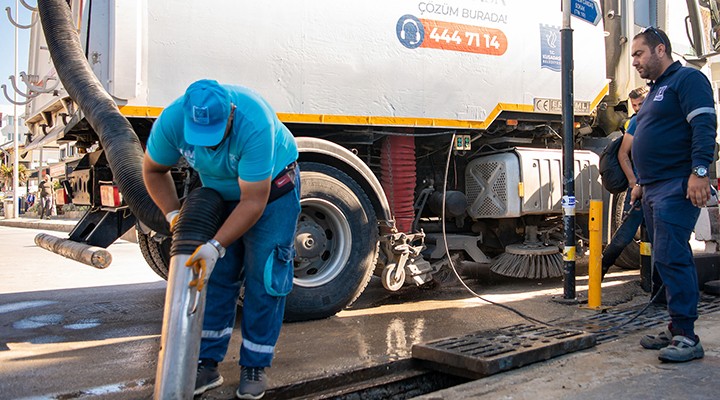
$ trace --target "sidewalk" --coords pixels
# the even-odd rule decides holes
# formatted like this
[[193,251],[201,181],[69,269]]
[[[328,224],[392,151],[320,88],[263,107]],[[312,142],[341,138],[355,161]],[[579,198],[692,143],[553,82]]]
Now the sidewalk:
[[51,220],[44,219],[40,219],[36,217],[26,217],[22,215],[18,218],[13,218],[7,219],[3,217],[0,217],[0,226],[4,226],[24,228],[53,231],[66,232],[70,233],[77,223],[79,219],[66,219],[59,216],[51,217]]
[[[61,216],[54,216],[49,219],[40,219],[36,217],[26,217],[22,215],[18,218],[5,219],[4,217],[0,217],[0,226],[34,229],[40,230],[62,232],[70,233],[80,219],[74,218],[64,218]],[[137,243],[137,238],[135,229],[131,229],[120,238],[127,241]]]

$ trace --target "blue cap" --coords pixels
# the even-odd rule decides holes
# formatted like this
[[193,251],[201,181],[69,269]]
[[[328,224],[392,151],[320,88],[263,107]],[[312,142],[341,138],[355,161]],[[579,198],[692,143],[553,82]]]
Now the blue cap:
[[214,146],[220,143],[224,135],[231,110],[230,96],[227,90],[214,80],[199,80],[190,85],[185,93],[183,102],[184,120],[184,138],[187,143],[198,146]]

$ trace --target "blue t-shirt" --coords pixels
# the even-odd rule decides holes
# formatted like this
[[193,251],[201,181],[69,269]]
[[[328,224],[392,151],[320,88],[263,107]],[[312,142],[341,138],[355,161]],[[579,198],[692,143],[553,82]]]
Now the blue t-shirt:
[[168,166],[175,165],[181,155],[197,171],[204,186],[217,190],[225,200],[239,200],[241,194],[237,178],[250,182],[256,182],[275,177],[288,165],[298,158],[298,151],[294,138],[285,125],[280,122],[271,106],[258,94],[252,90],[244,87],[228,85],[222,85],[230,94],[231,101],[236,107],[232,130],[228,138],[215,150],[208,147],[190,145],[184,140],[183,127],[183,97],[177,99],[167,107],[153,125],[147,144],[147,152],[151,159],[159,164]]
[[628,122],[625,132],[626,133],[632,136],[634,136],[635,131],[637,126],[637,122],[636,115],[638,114],[634,114]]
[[683,67],[676,61],[651,85],[651,89],[637,115],[637,122],[632,149],[632,158],[639,177],[639,183],[646,184],[663,180],[689,176],[694,166],[702,165],[708,167],[713,159],[717,123],[712,90],[709,80],[699,71],[688,67]]

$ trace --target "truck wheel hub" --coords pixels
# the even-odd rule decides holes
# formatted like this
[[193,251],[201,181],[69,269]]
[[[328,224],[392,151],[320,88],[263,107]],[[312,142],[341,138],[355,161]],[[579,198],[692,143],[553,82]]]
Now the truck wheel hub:
[[327,238],[322,228],[316,223],[309,221],[305,221],[298,224],[297,229],[297,233],[295,239],[295,246],[298,258],[302,261],[309,261],[318,258],[327,249]]

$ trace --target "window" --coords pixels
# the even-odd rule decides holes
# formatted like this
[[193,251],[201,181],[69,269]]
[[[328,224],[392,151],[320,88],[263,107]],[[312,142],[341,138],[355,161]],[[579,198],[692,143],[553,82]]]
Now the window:
[[706,24],[710,26],[710,50],[720,51],[720,0],[702,0],[700,3],[703,8],[701,11]]
[[652,26],[657,27],[657,17],[658,13],[657,4],[657,0],[635,0],[634,5],[634,21],[635,25],[643,27]]

